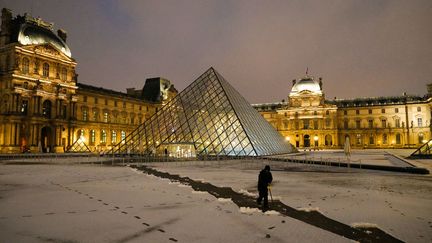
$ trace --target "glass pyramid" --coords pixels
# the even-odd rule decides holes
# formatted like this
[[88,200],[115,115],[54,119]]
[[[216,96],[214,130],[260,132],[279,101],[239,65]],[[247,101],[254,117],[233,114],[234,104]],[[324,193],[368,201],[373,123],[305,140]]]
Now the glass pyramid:
[[216,156],[255,156],[281,154],[292,152],[292,148],[272,126],[214,69],[210,68],[151,117],[142,124],[121,142],[112,149],[111,153],[118,154],[126,153],[131,154],[157,155],[175,157]]
[[426,157],[424,158],[430,157],[428,158],[432,157],[432,139],[430,140],[421,146],[409,156],[414,158],[417,157]]
[[91,152],[91,151],[84,141],[80,138],[76,140],[65,152],[71,153],[76,152]]

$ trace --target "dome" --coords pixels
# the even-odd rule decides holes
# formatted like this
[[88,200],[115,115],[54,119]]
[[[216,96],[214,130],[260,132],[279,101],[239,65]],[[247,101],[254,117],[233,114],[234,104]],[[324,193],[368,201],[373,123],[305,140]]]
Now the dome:
[[21,25],[20,30],[18,36],[18,42],[24,45],[33,45],[48,44],[48,43],[52,45],[67,56],[71,58],[71,52],[69,48],[65,42],[59,37],[50,30],[46,28],[32,24],[25,23]]
[[314,93],[322,93],[321,89],[320,84],[310,77],[304,77],[295,83],[292,88],[291,93],[300,93],[304,91],[308,91]]

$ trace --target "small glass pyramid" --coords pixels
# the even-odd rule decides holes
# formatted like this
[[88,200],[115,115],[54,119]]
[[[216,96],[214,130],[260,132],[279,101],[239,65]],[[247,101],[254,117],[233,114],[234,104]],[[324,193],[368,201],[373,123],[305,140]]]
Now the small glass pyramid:
[[112,154],[137,154],[177,157],[214,156],[255,156],[281,154],[292,152],[292,146],[284,140],[280,134],[217,72],[212,68],[210,68],[157,112],[117,145],[113,147]]

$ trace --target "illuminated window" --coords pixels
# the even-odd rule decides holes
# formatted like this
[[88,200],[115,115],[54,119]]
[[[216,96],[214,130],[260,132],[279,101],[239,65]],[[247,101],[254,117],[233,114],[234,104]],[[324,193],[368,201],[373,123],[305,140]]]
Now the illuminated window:
[[395,113],[398,113],[399,111],[399,109],[397,108],[395,108]]
[[396,135],[396,144],[401,144],[401,136],[398,132]]
[[101,143],[106,144],[107,139],[107,135],[105,130],[101,130]]
[[348,120],[344,120],[344,129],[348,129]]
[[95,142],[95,130],[91,130],[90,133],[90,144],[94,144]]
[[388,138],[387,134],[383,134],[383,144],[387,144],[388,142]]
[[373,134],[370,134],[369,139],[369,144],[374,144],[374,138]]
[[373,121],[371,118],[369,121],[368,119],[368,124],[369,128],[373,128]]
[[42,115],[47,118],[51,118],[51,101],[47,100],[46,99],[43,103],[42,110]]
[[314,129],[318,129],[318,121],[316,120],[314,120]]
[[29,72],[29,59],[27,58],[23,58],[22,63],[22,71],[24,74],[28,74]]
[[331,121],[330,119],[326,119],[325,121],[326,127],[330,127]]
[[360,113],[360,111],[358,110],[356,110],[356,114],[359,115]]
[[401,119],[397,118],[395,120],[395,127],[400,128],[400,120]]
[[126,137],[126,132],[125,131],[121,131],[121,140],[124,141]]
[[103,116],[103,120],[106,124],[108,121],[108,112],[104,112]]
[[360,120],[356,120],[356,128],[359,129],[361,128],[361,121]]
[[420,144],[424,143],[423,140],[424,140],[424,136],[423,133],[419,133],[418,138],[418,143]]
[[381,124],[382,128],[386,128],[387,122],[384,118],[382,121],[381,119]]
[[86,121],[88,120],[88,113],[87,109],[84,109],[82,115],[84,116],[82,117],[83,119],[81,120]]
[[418,127],[422,127],[423,126],[422,123],[422,118],[418,118],[417,121],[418,119]]
[[113,144],[116,143],[117,143],[117,136],[116,131],[112,131],[112,138],[111,139]]
[[305,129],[309,129],[309,120],[305,119],[303,122],[303,126],[304,124],[303,128]]
[[22,100],[20,112],[22,113],[20,114],[27,115],[28,109],[28,100]]
[[385,113],[385,109],[383,109],[382,108],[381,113]]
[[67,70],[64,66],[61,71],[61,79],[63,80],[67,80]]
[[369,109],[368,112],[370,114],[372,114],[372,109]]
[[44,63],[43,66],[43,76],[45,77],[49,77],[49,65],[48,63]]
[[98,115],[98,111],[94,110],[93,113],[93,121],[97,121]]
[[357,145],[361,145],[362,143],[361,134],[356,134],[356,143]]

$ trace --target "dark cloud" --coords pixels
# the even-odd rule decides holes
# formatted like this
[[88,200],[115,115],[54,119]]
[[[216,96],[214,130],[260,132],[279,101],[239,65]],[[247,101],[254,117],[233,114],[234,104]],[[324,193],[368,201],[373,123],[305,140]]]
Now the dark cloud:
[[426,93],[426,84],[432,82],[432,27],[432,5],[432,1],[377,0],[352,1],[346,0],[311,1],[239,1],[209,1],[201,0],[179,1],[48,1],[0,1],[1,5],[12,9],[15,14],[33,11],[33,15],[55,23],[57,27],[66,29],[69,34],[68,42],[79,65],[80,82],[124,91],[126,87],[141,87],[147,77],[161,76],[171,79],[180,90],[184,88],[208,67],[213,66],[251,102],[273,102],[287,97],[292,79],[301,77],[308,66],[312,75],[323,77],[325,95],[347,98],[354,97],[399,95],[403,92],[422,95]]

